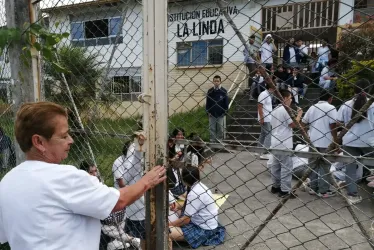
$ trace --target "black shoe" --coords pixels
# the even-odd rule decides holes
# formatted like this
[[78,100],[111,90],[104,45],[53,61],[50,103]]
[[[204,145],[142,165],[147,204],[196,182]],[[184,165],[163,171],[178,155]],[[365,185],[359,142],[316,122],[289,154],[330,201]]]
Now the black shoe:
[[277,188],[273,186],[271,188],[271,193],[276,194],[281,192],[281,189],[279,188]]
[[296,198],[298,195],[293,192],[289,193],[290,192],[286,192],[280,191],[278,196],[281,198],[284,198],[288,196],[289,195],[290,197],[288,198],[292,199]]

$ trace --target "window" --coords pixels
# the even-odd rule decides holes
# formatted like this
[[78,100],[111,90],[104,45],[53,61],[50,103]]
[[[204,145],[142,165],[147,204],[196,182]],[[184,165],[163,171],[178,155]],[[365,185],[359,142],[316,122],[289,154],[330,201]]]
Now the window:
[[187,42],[177,42],[177,66],[197,66],[211,64],[223,64],[223,39],[213,39],[215,40],[210,40]]
[[112,79],[112,93],[117,94],[124,94],[141,93],[141,76],[114,76]]
[[123,38],[122,33],[120,27],[122,21],[122,17],[113,17],[113,18],[94,20],[85,21],[81,22],[71,22],[71,36],[72,44],[76,46],[93,46],[111,44],[115,44],[117,34],[120,33],[120,36],[117,43],[123,43]]

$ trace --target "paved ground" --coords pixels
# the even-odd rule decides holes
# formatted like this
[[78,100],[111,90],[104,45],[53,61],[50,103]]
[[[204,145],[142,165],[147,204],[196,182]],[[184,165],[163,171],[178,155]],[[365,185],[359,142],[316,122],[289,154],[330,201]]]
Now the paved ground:
[[[296,250],[307,249],[354,249],[367,250],[372,249],[357,224],[348,210],[343,198],[338,196],[327,199],[321,199],[298,190],[299,198],[288,201],[268,225],[247,249],[259,250],[272,249],[292,249]],[[218,193],[229,194],[228,198],[221,208],[219,217],[220,223],[226,226],[227,232],[225,244],[215,247],[202,247],[198,249],[239,249],[262,221],[269,215],[271,210],[278,204],[279,198],[268,191],[271,184],[270,175],[266,170],[266,161],[256,159],[248,152],[234,152],[230,153],[217,153],[214,158],[212,167],[208,166],[204,169],[204,181],[214,192],[216,188]],[[368,198],[354,209],[357,217],[363,222],[363,226],[371,234],[370,228],[371,220],[374,214],[373,200],[369,198],[371,194],[366,191],[361,191],[362,195]],[[174,244],[174,249],[185,249],[189,246]]]

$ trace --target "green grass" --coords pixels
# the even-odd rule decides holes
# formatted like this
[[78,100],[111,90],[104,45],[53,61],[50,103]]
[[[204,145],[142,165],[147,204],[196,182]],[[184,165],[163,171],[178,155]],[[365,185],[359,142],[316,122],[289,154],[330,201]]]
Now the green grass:
[[[113,120],[107,119],[103,119],[93,122],[95,123],[87,126],[87,130],[92,128],[92,131],[99,131],[103,134],[94,135],[90,135],[87,139],[91,147],[101,174],[104,178],[106,185],[113,186],[112,166],[113,162],[121,155],[124,143],[128,140],[126,137],[131,135],[133,131],[137,130],[137,121],[140,117],[132,117],[130,118]],[[185,129],[185,134],[188,135],[193,132],[198,134],[205,140],[209,140],[208,121],[208,117],[203,106],[188,112],[175,114],[169,118],[169,133],[171,134],[176,127]],[[81,136],[74,136],[75,142],[72,147],[68,158],[63,163],[78,166],[81,161],[85,159],[91,159],[87,145]],[[14,138],[13,121],[11,117],[7,116],[8,117],[0,117],[0,123],[7,134]],[[0,172],[0,180],[2,176]]]

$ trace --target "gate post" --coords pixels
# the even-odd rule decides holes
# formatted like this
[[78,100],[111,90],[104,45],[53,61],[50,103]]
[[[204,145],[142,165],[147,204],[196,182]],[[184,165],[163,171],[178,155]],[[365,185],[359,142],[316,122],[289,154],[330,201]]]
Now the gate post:
[[[143,65],[142,69],[143,77],[143,91],[144,109],[143,122],[147,137],[146,165],[149,169],[159,164],[166,164],[166,152],[168,120],[167,65],[167,42],[168,38],[167,31],[167,0],[157,0],[143,0]],[[155,249],[159,250],[168,249],[167,212],[167,192],[166,182],[149,191],[146,196],[146,214],[147,250]]]

